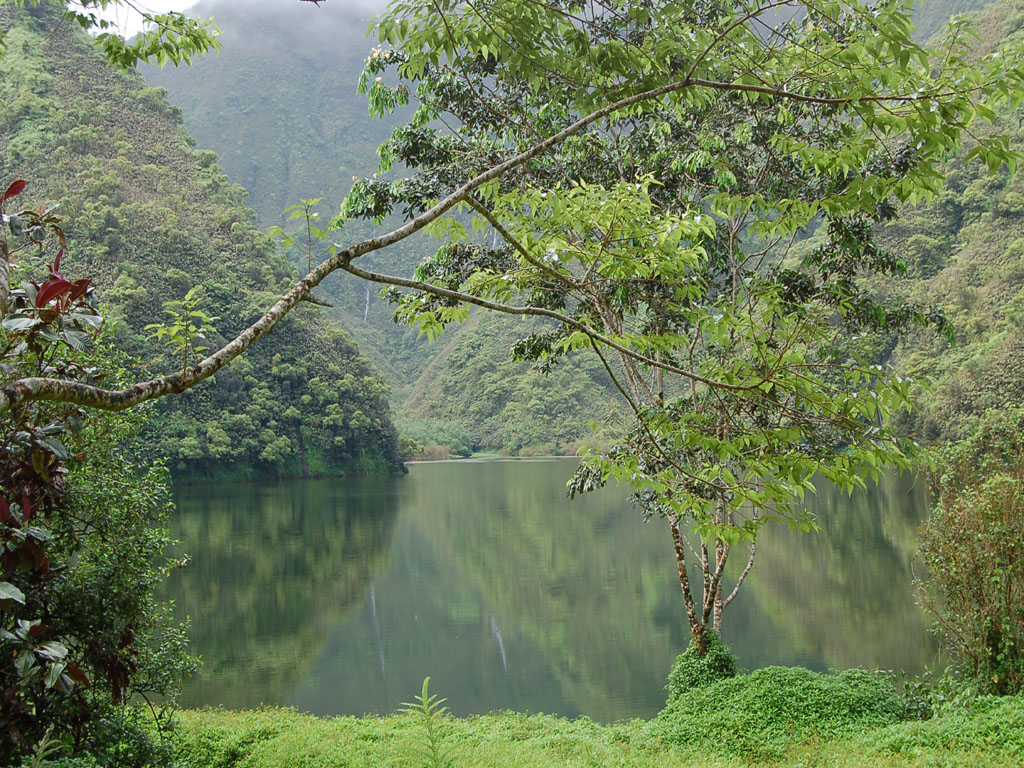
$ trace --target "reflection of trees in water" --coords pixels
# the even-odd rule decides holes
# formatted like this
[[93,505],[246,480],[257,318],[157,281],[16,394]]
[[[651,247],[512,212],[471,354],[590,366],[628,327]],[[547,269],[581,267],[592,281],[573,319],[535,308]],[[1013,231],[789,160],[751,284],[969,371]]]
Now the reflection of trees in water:
[[927,511],[927,492],[923,481],[893,475],[850,495],[821,482],[816,495],[807,497],[822,529],[816,534],[793,533],[781,525],[766,530],[759,546],[759,561],[724,635],[748,668],[775,663],[797,663],[820,668],[876,667],[901,668],[917,673],[934,660],[935,645],[926,631],[927,621],[913,598],[911,563],[916,550],[916,527]]
[[[641,530],[640,514],[613,491],[570,501],[565,497],[565,483],[572,469],[568,462],[480,465],[456,481],[418,485],[416,521],[422,521],[422,533],[444,562],[451,563],[502,625],[513,664],[515,649],[509,637],[512,630],[529,641],[544,658],[530,662],[549,669],[555,679],[546,685],[561,686],[561,694],[578,711],[600,720],[652,713],[663,704],[665,675],[678,646],[674,639],[682,629],[665,626],[657,615],[658,597],[674,587],[670,542],[659,530]],[[630,702],[631,711],[623,711],[623,701]]]
[[398,506],[396,478],[374,478],[361,480],[296,482],[267,485],[234,485],[227,494],[208,485],[177,489],[174,532],[193,559],[185,570],[174,574],[166,594],[177,603],[177,614],[191,616],[192,651],[203,655],[204,666],[183,697],[184,704],[214,703],[236,708],[278,702],[316,660],[328,631],[349,608],[361,604],[373,575],[386,567],[387,553]]
[[[616,699],[660,705],[667,666],[686,641],[681,599],[674,581],[667,533],[659,529],[637,534],[638,515],[610,493],[571,504],[560,495],[565,469],[554,464],[510,467],[502,482],[479,467],[470,479],[432,484],[418,492],[416,520],[429,520],[422,532],[445,561],[457,567],[461,578],[477,588],[485,605],[534,643],[561,682],[565,696],[579,710],[601,720],[623,716]],[[912,595],[910,565],[916,546],[916,526],[927,506],[925,489],[910,478],[892,477],[850,496],[824,484],[808,502],[821,520],[820,534],[792,534],[783,526],[767,530],[759,554],[761,558],[743,601],[727,623],[727,637],[748,667],[785,663],[825,667],[880,666],[920,671],[935,653]]]
[[[290,701],[302,710],[321,714],[338,713],[391,712],[420,689],[424,676],[431,676],[431,689],[446,698],[455,714],[468,714],[505,708],[579,714],[574,702],[560,694],[556,677],[538,648],[500,614],[494,614],[473,583],[450,556],[447,543],[443,552],[435,550],[436,539],[446,534],[433,531],[435,512],[411,500],[404,508],[391,545],[390,569],[374,580],[373,600],[365,600],[360,613],[350,613],[330,634],[314,673],[301,682]],[[492,616],[501,636],[501,644],[496,640]],[[462,512],[467,518],[476,512],[465,507]],[[501,647],[507,652],[503,665]],[[409,499],[419,496],[411,489]]]
[[[181,489],[178,532],[196,560],[172,588],[181,610],[193,616],[195,649],[207,658],[201,686],[189,691],[188,702],[239,707],[265,703],[292,703],[316,713],[390,712],[417,690],[426,674],[458,713],[510,708],[612,719],[653,714],[663,703],[666,670],[688,639],[668,533],[656,522],[644,527],[636,510],[612,491],[569,502],[563,493],[570,462],[440,464],[416,467],[407,479],[240,486],[229,490],[230,504],[216,499],[211,488]],[[726,622],[727,638],[747,668],[776,663],[842,667],[881,665],[920,669],[932,653],[910,587],[909,565],[915,549],[915,524],[926,508],[923,486],[908,492],[911,481],[894,478],[849,497],[824,485],[810,500],[823,526],[820,534],[790,534],[783,525],[766,531],[755,572]]]

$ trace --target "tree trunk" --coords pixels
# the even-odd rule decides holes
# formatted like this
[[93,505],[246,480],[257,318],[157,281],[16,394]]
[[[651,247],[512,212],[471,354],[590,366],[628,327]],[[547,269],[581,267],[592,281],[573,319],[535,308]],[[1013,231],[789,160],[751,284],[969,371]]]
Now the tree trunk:
[[693,598],[688,576],[684,545],[679,527],[679,519],[669,519],[674,546],[678,575],[685,602],[688,622],[690,627],[692,642],[700,657],[706,656],[707,648],[706,626],[699,619]]

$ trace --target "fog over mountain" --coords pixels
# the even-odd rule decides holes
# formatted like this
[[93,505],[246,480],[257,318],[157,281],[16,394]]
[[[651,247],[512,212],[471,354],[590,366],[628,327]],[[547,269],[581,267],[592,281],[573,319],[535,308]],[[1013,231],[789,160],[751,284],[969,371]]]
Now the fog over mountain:
[[222,51],[198,58],[191,68],[142,68],[150,85],[167,87],[172,102],[183,108],[187,128],[200,147],[216,149],[229,176],[250,191],[249,204],[256,210],[264,227],[278,223],[282,209],[304,197],[323,196],[335,207],[350,186],[352,175],[371,173],[376,165],[376,148],[390,130],[385,123],[368,119],[365,100],[355,89],[362,62],[373,45],[366,35],[372,16],[385,8],[383,0],[332,0],[319,4],[263,0],[240,4],[218,0],[207,0],[188,9],[191,15],[213,19],[222,32]]

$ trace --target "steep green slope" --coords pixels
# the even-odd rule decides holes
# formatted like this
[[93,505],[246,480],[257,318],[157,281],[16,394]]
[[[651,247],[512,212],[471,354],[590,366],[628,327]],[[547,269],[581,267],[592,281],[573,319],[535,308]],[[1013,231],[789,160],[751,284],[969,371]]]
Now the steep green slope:
[[[917,298],[942,305],[955,327],[957,338],[954,346],[933,332],[914,332],[896,347],[892,358],[901,369],[931,384],[918,395],[924,408],[912,418],[916,427],[927,439],[954,436],[982,411],[1024,402],[1024,176],[1011,176],[1006,167],[993,174],[978,163],[958,158],[949,161],[945,192],[928,207],[904,210],[900,220],[888,230],[887,237],[907,255],[909,270],[903,289]],[[979,16],[977,56],[983,55],[1004,39],[1024,44],[1024,5],[1018,0],[996,3]],[[999,130],[1011,131],[1015,150],[1024,152],[1024,110],[1001,116]]]
[[[228,181],[210,152],[195,152],[180,125],[180,112],[137,76],[113,72],[97,55],[86,36],[70,31],[53,3],[18,13],[8,3],[0,7],[0,23],[11,28],[0,68],[0,178],[27,178],[33,200],[59,200],[71,242],[64,268],[70,275],[95,277],[121,347],[149,365],[149,373],[172,371],[182,363],[173,350],[149,337],[145,325],[164,319],[162,303],[181,298],[192,285],[203,286],[218,331],[206,340],[211,347],[231,337],[256,318],[295,277],[293,268],[251,224],[251,213],[243,206],[244,190]],[[273,476],[398,469],[397,438],[388,413],[387,388],[348,339],[311,306],[299,310],[248,355],[218,375],[216,381],[161,404],[145,448],[167,458],[181,479],[230,475]]]
[[[589,355],[569,356],[548,373],[529,369],[511,359],[508,353],[515,341],[543,328],[538,322],[479,312],[445,344],[440,344],[435,357],[416,383],[406,402],[400,427],[404,429],[424,420],[441,419],[470,426],[476,447],[482,450],[501,450],[513,453],[571,454],[580,438],[590,434],[587,424],[618,406],[611,392],[612,384],[598,359]],[[412,433],[422,442],[421,433]]]
[[[325,197],[316,210],[328,218],[350,188],[353,175],[371,175],[377,164],[376,148],[390,132],[389,122],[369,118],[365,99],[356,92],[356,81],[371,44],[366,38],[367,16],[384,8],[384,2],[325,4],[318,8],[263,3],[243,8],[223,0],[204,0],[193,9],[197,15],[214,17],[222,32],[222,50],[188,68],[143,70],[150,84],[166,88],[198,143],[217,152],[230,178],[245,185],[265,227],[281,223],[280,211],[303,198]],[[388,379],[396,393],[396,410],[415,438],[426,443],[438,420],[459,425],[475,448],[510,452],[559,450],[589,434],[588,420],[601,417],[613,397],[604,374],[588,364],[573,362],[543,376],[509,359],[510,345],[530,332],[519,321],[477,315],[468,330],[454,329],[435,345],[392,323],[392,309],[374,287],[346,276],[332,278],[325,287],[337,317]],[[367,269],[405,274],[438,244],[425,238],[364,258]],[[370,231],[357,221],[344,236],[347,242]]]
[[914,15],[917,32],[916,39],[921,40],[927,40],[938,33],[951,17],[958,14],[975,15],[991,2],[991,0],[918,0]]
[[277,222],[283,209],[304,197],[323,196],[336,207],[351,185],[352,176],[372,173],[376,166],[376,149],[389,132],[389,125],[368,118],[365,99],[356,92],[355,79],[372,44],[365,37],[373,3],[326,3],[320,7],[267,2],[242,4],[212,0],[202,0],[189,13],[204,18],[212,16],[221,31],[222,51],[200,58],[187,68],[144,67],[143,73],[151,85],[166,87],[186,116],[186,124],[199,145],[217,150],[228,175],[251,192],[251,204],[266,227]]
[[[371,175],[377,167],[377,148],[390,132],[391,123],[369,118],[365,98],[357,93],[356,82],[371,44],[365,36],[369,18],[384,2],[325,4],[319,7],[267,2],[244,6],[219,0],[203,0],[191,11],[201,17],[213,16],[222,33],[220,51],[197,60],[191,67],[174,68],[142,67],[142,72],[151,86],[167,88],[171,101],[182,109],[187,127],[199,146],[214,150],[230,179],[246,188],[262,228],[280,224],[294,232],[301,223],[283,218],[281,211],[305,198],[324,198],[315,210],[326,219],[332,216],[351,187],[353,177]],[[378,298],[376,289],[346,275],[329,278],[326,288],[337,308],[334,312],[397,389],[416,378],[434,350],[430,344],[392,323],[390,306]],[[363,260],[377,270],[396,270],[419,261],[431,246],[402,244]],[[371,232],[368,226],[355,221],[345,239],[357,238]]]

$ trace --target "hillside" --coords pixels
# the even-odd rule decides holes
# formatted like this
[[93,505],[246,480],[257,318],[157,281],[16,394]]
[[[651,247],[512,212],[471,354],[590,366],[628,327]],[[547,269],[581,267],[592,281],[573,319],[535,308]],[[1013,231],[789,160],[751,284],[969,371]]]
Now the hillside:
[[[201,146],[216,151],[230,179],[245,186],[262,227],[283,224],[281,210],[305,198],[324,197],[317,211],[326,219],[336,211],[355,175],[369,176],[377,169],[377,147],[389,134],[391,122],[369,118],[365,98],[357,93],[356,82],[372,43],[366,37],[367,18],[384,7],[384,2],[342,3],[306,7],[260,2],[241,8],[223,0],[203,0],[192,11],[196,16],[213,17],[222,31],[222,50],[187,68],[142,68],[149,84],[167,89],[171,101],[182,109],[186,126]],[[434,345],[392,322],[392,308],[373,287],[347,276],[333,276],[324,286],[337,318],[386,377],[395,393],[393,404],[404,433],[428,444],[439,423],[451,424],[473,448],[514,453],[559,450],[589,435],[588,420],[600,418],[614,399],[603,372],[576,360],[543,375],[509,359],[511,344],[531,332],[515,320],[475,315],[468,329],[454,329]],[[438,244],[422,237],[360,260],[367,269],[405,274]],[[355,221],[344,235],[346,243],[369,232],[365,224]],[[292,259],[306,263],[297,252]]]
[[[220,153],[231,178],[245,182],[265,227],[278,222],[275,212],[303,197],[326,196],[320,210],[328,216],[355,174],[373,172],[376,144],[386,133],[387,125],[370,119],[354,87],[368,42],[360,35],[368,9],[354,13],[350,7],[288,8],[259,4],[241,13],[222,0],[204,0],[196,12],[215,17],[224,30],[224,51],[191,69],[146,70],[150,82],[166,87],[203,145]],[[992,176],[978,164],[951,157],[946,193],[931,206],[909,210],[884,236],[911,264],[900,290],[944,307],[958,329],[958,343],[951,350],[934,332],[913,332],[902,343],[882,342],[902,371],[933,382],[934,390],[920,392],[921,409],[911,422],[927,438],[953,433],[964,417],[982,408],[1024,398],[1024,341],[1020,337],[1023,188],[1005,172]],[[338,316],[393,383],[402,428],[418,438],[443,422],[456,422],[474,445],[514,452],[570,443],[585,433],[578,428],[614,400],[601,373],[575,362],[545,377],[509,360],[504,351],[525,332],[507,319],[481,316],[433,346],[390,324],[390,307],[363,284],[338,278],[330,287]],[[979,13],[984,0],[932,0],[917,9],[919,38],[935,35],[952,13]],[[986,13],[980,25],[979,51],[1016,29],[1020,5],[1010,2]],[[373,257],[375,270],[408,272],[430,246],[429,242]],[[271,110],[258,107],[270,93],[278,106]],[[1019,126],[1019,115],[1005,118]]]
[[[941,305],[956,329],[956,343],[952,345],[933,332],[913,332],[895,347],[892,358],[899,368],[928,385],[919,389],[918,400],[924,406],[911,420],[919,433],[927,439],[955,437],[985,410],[1024,403],[1024,177],[1005,168],[994,174],[979,163],[960,158],[949,160],[944,193],[929,206],[904,210],[899,220],[886,231],[886,238],[906,255],[909,269],[901,288],[917,299]],[[1024,4],[1018,1],[996,3],[979,15],[977,55],[984,55],[999,40],[1009,39],[1024,44]],[[1024,110],[1001,116],[998,128],[1011,133],[1014,149],[1024,153]]]
[[[26,178],[34,201],[60,201],[70,246],[64,266],[69,275],[94,277],[120,346],[153,373],[172,371],[182,362],[144,328],[164,317],[162,302],[181,299],[191,286],[202,286],[217,331],[206,340],[213,348],[254,320],[295,277],[295,269],[253,225],[253,213],[244,207],[245,191],[227,179],[210,151],[196,151],[181,125],[181,112],[167,103],[161,91],[147,87],[139,75],[114,72],[96,53],[86,35],[68,29],[55,4],[46,3],[17,13],[9,3],[0,7],[0,21],[7,29],[7,53],[0,61],[0,178]],[[386,385],[354,345],[313,306],[301,308],[251,353],[193,392],[161,403],[143,448],[154,456],[165,456],[179,479],[232,476],[281,476],[399,470],[396,434],[389,417]]]

